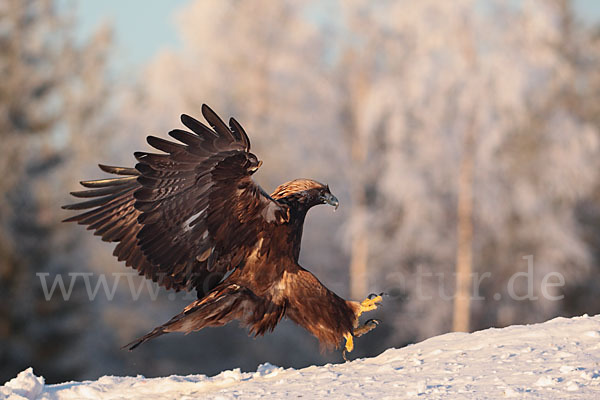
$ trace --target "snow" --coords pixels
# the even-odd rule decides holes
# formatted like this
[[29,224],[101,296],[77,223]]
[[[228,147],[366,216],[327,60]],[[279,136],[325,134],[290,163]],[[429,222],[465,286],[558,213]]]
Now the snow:
[[584,316],[574,318],[557,318],[541,324],[492,329],[471,333],[451,333],[439,336],[399,349],[390,349],[376,357],[301,369],[285,369],[268,364],[260,365],[256,372],[226,371],[211,378],[203,375],[173,376],[158,378],[105,376],[95,381],[73,382],[45,386],[44,377],[37,377],[31,367],[0,387],[0,399],[173,399],[209,398],[214,399],[292,398],[303,397],[312,399],[367,398],[387,399],[408,398],[449,399],[494,398],[592,399],[600,397],[600,315],[592,317]]

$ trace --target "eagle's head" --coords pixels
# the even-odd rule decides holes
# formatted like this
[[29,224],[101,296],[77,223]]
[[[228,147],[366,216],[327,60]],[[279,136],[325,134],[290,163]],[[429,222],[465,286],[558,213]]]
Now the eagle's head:
[[330,191],[329,186],[310,179],[297,179],[278,186],[270,196],[274,199],[283,202],[299,210],[305,211],[318,204],[328,204],[334,206],[336,210],[339,205],[339,201]]

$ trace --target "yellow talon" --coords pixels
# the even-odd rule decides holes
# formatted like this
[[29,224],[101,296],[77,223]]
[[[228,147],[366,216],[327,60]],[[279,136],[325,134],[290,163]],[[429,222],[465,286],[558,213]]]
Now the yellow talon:
[[359,337],[367,333],[376,328],[380,321],[376,319],[370,319],[361,326],[354,329],[353,332],[353,336],[355,337]]
[[344,334],[344,338],[346,339],[345,350],[347,352],[352,352],[352,351],[354,347],[353,341],[353,337],[351,333],[350,332],[346,332],[348,333]]
[[382,301],[382,295],[378,295],[372,298],[368,298],[361,302],[360,306],[361,306],[360,312],[359,315],[360,315],[364,312],[366,312],[371,311],[377,309],[377,303],[378,303]]

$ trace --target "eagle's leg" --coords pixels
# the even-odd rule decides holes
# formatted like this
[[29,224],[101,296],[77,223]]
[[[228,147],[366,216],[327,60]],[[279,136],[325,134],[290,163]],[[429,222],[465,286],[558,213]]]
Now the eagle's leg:
[[354,346],[353,341],[353,337],[352,333],[348,332],[345,334],[344,335],[345,340],[346,338],[345,351],[350,352],[353,350]]
[[369,319],[369,320],[365,322],[362,326],[358,327],[353,330],[353,336],[355,337],[359,337],[369,332],[375,328],[380,322],[379,320],[375,319]]
[[[344,349],[342,354],[345,361],[348,361],[346,354],[352,351],[354,347],[353,338],[362,336],[376,327],[379,323],[379,321],[374,319],[370,319],[363,324],[362,326],[354,328],[352,332],[348,332],[343,335],[346,340]],[[370,294],[365,300],[360,303],[356,302],[351,302],[358,306],[358,310],[356,312],[356,319],[355,326],[357,325],[359,316],[363,313],[377,309],[378,304],[382,301],[383,292],[379,294]]]
[[344,360],[348,362],[347,353],[352,351],[354,347],[353,338],[355,337],[359,337],[367,333],[375,328],[381,321],[375,319],[371,319],[366,321],[363,325],[354,329],[352,333],[349,332],[344,335],[346,342],[342,355]]
[[342,353],[343,359],[348,362],[347,356],[346,358],[346,353],[352,351],[354,347],[353,341],[353,337],[352,333],[348,332],[344,335],[344,339],[345,337],[346,341],[344,349]]
[[359,316],[364,312],[366,312],[371,311],[377,309],[377,305],[382,301],[382,297],[383,293],[378,294],[380,295],[370,294],[365,300],[360,303],[360,310],[358,316]]

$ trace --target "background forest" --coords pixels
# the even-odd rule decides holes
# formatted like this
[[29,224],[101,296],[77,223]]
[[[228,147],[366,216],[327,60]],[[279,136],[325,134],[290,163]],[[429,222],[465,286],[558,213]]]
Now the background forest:
[[[360,300],[371,292],[388,292],[385,304],[375,316],[383,322],[374,332],[357,340],[353,357],[364,357],[453,330],[471,330],[543,321],[553,317],[600,313],[600,38],[598,28],[581,22],[569,0],[482,1],[273,1],[197,0],[186,3],[176,14],[182,46],[165,50],[130,75],[119,72],[111,26],[102,26],[83,41],[75,36],[76,16],[64,3],[47,0],[0,0],[0,384],[30,365],[50,383],[118,375],[212,374],[236,367],[249,370],[266,361],[287,368],[341,361],[340,353],[319,354],[317,340],[288,320],[267,337],[252,339],[235,325],[187,335],[170,334],[129,353],[119,347],[171,317],[189,302],[189,296],[165,292],[137,277],[111,256],[113,245],[103,243],[79,226],[59,223],[70,214],[60,210],[79,180],[103,177],[96,163],[134,165],[133,151],[146,149],[145,135],[161,135],[178,126],[180,113],[199,115],[201,103],[207,103],[223,117],[235,116],[249,133],[254,151],[265,163],[254,178],[269,192],[282,182],[302,176],[328,183],[342,205],[335,214],[327,207],[312,209],[306,223],[300,262],[340,295]],[[58,283],[52,296],[46,292],[62,276],[67,301]],[[109,292],[97,283],[104,276]]]

